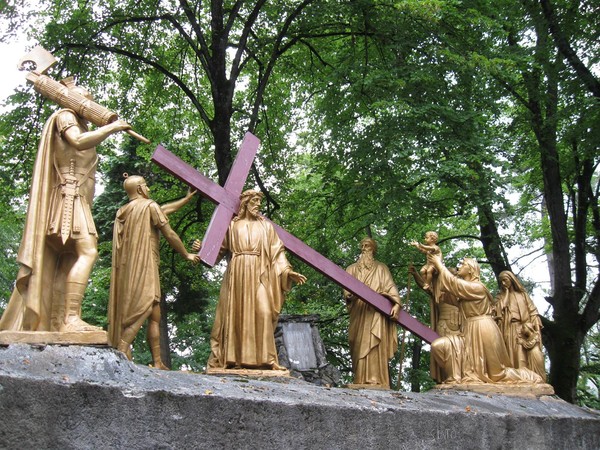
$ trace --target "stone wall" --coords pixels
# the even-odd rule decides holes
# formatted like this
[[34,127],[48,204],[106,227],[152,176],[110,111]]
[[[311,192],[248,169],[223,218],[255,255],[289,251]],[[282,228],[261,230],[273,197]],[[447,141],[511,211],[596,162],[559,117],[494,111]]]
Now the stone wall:
[[119,353],[107,348],[47,346],[35,347],[21,344],[0,348],[0,449],[42,448],[47,449],[283,449],[442,449],[520,448],[527,449],[600,449],[600,416],[595,412],[576,407],[554,397],[524,398],[441,391],[418,394],[393,391],[369,391],[319,387],[295,378],[260,380],[237,377],[221,377],[190,373],[158,371],[130,363]]

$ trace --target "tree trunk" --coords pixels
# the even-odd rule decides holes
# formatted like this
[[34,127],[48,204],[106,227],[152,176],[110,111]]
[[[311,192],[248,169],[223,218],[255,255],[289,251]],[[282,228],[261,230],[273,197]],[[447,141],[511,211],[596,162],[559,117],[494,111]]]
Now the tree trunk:
[[573,287],[571,245],[568,229],[568,217],[565,209],[560,157],[558,150],[559,92],[559,74],[563,67],[561,59],[553,47],[546,24],[535,2],[525,1],[524,5],[532,17],[535,30],[536,42],[534,54],[538,66],[522,73],[523,79],[527,94],[526,106],[529,112],[530,126],[537,140],[540,165],[542,171],[544,204],[549,218],[552,251],[550,260],[552,265],[553,282],[554,290],[546,300],[553,306],[553,322],[543,318],[544,327],[543,336],[550,360],[550,370],[549,381],[553,386],[557,395],[569,402],[574,403],[576,399],[576,388],[579,371],[581,347],[585,333],[579,311],[582,295]]
[[413,342],[412,361],[412,371],[413,375],[411,377],[411,392],[420,392],[421,388],[419,380],[416,374],[420,366],[422,346],[422,342],[421,339],[415,338]]
[[214,108],[214,117],[209,124],[214,140],[215,148],[214,152],[220,186],[224,186],[233,162],[231,147],[231,125],[233,96],[235,80],[229,80],[227,73],[227,45],[229,36],[224,23],[224,16],[225,12],[223,2],[213,1],[211,5],[211,56],[210,60],[211,90]]
[[233,160],[231,148],[230,125],[230,118],[225,117],[221,113],[218,117],[216,116],[211,125],[211,130],[214,138],[215,148],[214,152],[218,173],[218,181],[221,186],[224,186],[232,166]]
[[495,219],[494,215],[489,205],[478,205],[479,224],[481,236],[481,241],[488,261],[497,278],[502,271],[511,269],[506,257],[504,249]]
[[580,367],[581,349],[585,335],[576,327],[567,325],[573,321],[560,320],[546,326],[543,330],[543,334],[544,344],[547,350],[551,363],[548,381],[554,388],[556,395],[568,402],[573,403],[576,401],[577,395],[576,389]]

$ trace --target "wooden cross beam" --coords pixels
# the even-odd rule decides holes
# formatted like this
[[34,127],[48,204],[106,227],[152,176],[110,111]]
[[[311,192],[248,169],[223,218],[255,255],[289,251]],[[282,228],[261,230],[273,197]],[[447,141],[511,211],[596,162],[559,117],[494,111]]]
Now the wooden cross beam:
[[[208,178],[161,146],[157,147],[152,157],[152,161],[171,174],[200,192],[205,197],[217,204],[203,241],[200,257],[203,262],[210,266],[214,265],[231,220],[238,212],[240,202],[239,198],[260,142],[252,133],[246,133],[225,185],[222,187]],[[343,269],[277,225],[271,222],[287,250],[298,258],[342,287],[370,304],[385,315],[390,315],[393,305],[389,300],[358,280]],[[400,311],[397,323],[429,343],[439,337],[437,333],[404,311]]]

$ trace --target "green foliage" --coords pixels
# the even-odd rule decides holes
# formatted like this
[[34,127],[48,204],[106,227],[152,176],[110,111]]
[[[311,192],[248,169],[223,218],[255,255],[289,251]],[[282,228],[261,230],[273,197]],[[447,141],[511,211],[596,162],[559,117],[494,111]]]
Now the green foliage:
[[4,310],[12,292],[13,284],[18,268],[15,261],[19,243],[22,224],[14,215],[10,213],[10,209],[7,209],[8,213],[3,216],[0,220],[0,247],[4,249],[5,257],[0,260],[0,310]]
[[[275,221],[343,268],[357,260],[359,240],[370,234],[379,242],[378,259],[388,264],[412,315],[428,323],[428,298],[408,283],[407,266],[424,264],[423,255],[408,245],[431,229],[439,233],[446,266],[454,266],[463,256],[474,256],[483,264],[485,282],[494,291],[495,275],[506,268],[522,268],[515,251],[551,254],[555,280],[563,283],[550,298],[553,316],[544,321],[548,349],[557,329],[577,330],[569,338],[576,354],[599,314],[598,272],[600,227],[598,208],[599,103],[554,42],[538,2],[408,0],[388,3],[375,0],[347,2],[313,1],[238,2],[239,9],[220,9],[222,2],[155,2],[144,0],[68,4],[49,0],[39,13],[19,13],[16,4],[1,12],[9,27],[4,41],[20,22],[35,17],[31,33],[61,61],[51,74],[55,78],[76,74],[102,104],[131,122],[136,131],[165,146],[202,172],[223,182],[242,134],[248,129],[262,138],[251,185],[255,183],[268,194],[266,212]],[[103,189],[93,205],[100,236],[100,257],[87,293],[85,317],[101,325],[109,286],[111,227],[117,208],[126,201],[121,185],[123,172],[146,176],[154,198],[161,204],[183,196],[184,186],[148,162],[153,148],[127,138],[109,140],[99,148]],[[200,372],[208,354],[208,338],[218,294],[220,272],[186,264],[163,243],[161,247],[161,282],[167,310],[174,367]],[[0,223],[0,240],[13,256],[24,213],[30,175],[41,125],[54,107],[27,88],[10,99],[10,110],[0,117],[0,142],[4,151],[0,167],[0,205],[10,212]],[[332,361],[349,381],[351,367],[347,347],[347,316],[338,286],[292,258],[295,269],[309,276],[309,282],[292,290],[283,312],[320,314],[320,330]],[[598,64],[598,19],[591,2],[553,1],[558,22],[567,40],[590,68]],[[393,359],[394,384],[401,371],[403,388],[426,390],[429,386],[427,353],[410,334],[405,340],[404,360]],[[214,207],[199,198],[171,217],[171,224],[187,245],[203,235]],[[598,378],[594,361],[584,361],[578,393],[586,404],[597,407],[590,385]],[[9,294],[16,266],[11,258],[0,267],[3,300]],[[150,362],[142,330],[134,347],[135,361]],[[558,169],[549,184],[544,157],[554,151]],[[557,357],[549,354],[556,380],[563,374]],[[597,352],[598,342],[588,337],[588,352]],[[563,249],[556,248],[562,238],[568,243]]]
[[591,332],[587,337],[583,347],[582,365],[580,369],[580,375],[577,386],[577,401],[579,405],[596,409],[600,409],[600,330],[597,323]]
[[108,322],[107,315],[111,276],[111,256],[112,254],[110,242],[101,242],[98,249],[99,253],[99,258],[94,267],[92,278],[87,288],[82,306],[82,318],[87,322],[94,325],[103,327],[106,330]]

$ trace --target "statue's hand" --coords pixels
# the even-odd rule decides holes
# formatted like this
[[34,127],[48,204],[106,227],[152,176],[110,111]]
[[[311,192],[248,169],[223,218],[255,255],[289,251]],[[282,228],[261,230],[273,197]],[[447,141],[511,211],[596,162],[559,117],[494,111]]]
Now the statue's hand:
[[199,252],[202,246],[202,242],[200,240],[196,239],[193,243],[192,246],[192,251],[197,253],[198,252]]
[[116,132],[128,130],[132,128],[130,124],[123,120],[119,119],[109,124],[112,128],[113,132]]
[[393,306],[389,317],[392,319],[397,320],[398,320],[398,316],[399,314],[401,309],[401,305],[399,304],[394,304],[394,306]]
[[300,285],[304,284],[305,283],[307,279],[306,276],[303,275],[299,273],[291,271],[288,276],[296,283]]
[[193,189],[190,187],[189,186],[187,192],[185,196],[186,200],[188,200],[192,198],[197,192],[197,190]]
[[186,257],[185,257],[186,259],[194,264],[196,264],[200,261],[200,257],[195,253],[187,253]]

